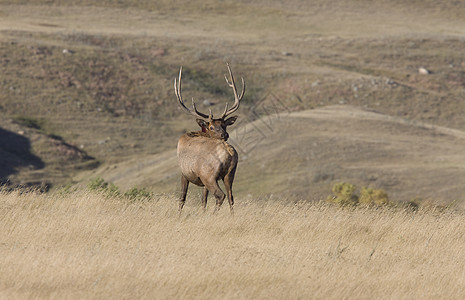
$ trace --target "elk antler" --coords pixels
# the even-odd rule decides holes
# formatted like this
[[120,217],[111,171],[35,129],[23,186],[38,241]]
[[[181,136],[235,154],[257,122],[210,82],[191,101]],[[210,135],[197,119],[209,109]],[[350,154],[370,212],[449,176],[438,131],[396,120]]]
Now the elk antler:
[[228,109],[228,104],[226,104],[225,110],[220,118],[223,119],[234,112],[239,108],[240,102],[242,99],[244,95],[245,91],[245,83],[243,78],[241,76],[242,82],[242,91],[239,97],[237,91],[237,90],[234,79],[229,63],[226,63],[229,73],[231,81],[229,81],[225,74],[224,74],[225,79],[228,84],[233,90],[235,98],[235,101],[232,107]]
[[179,74],[179,78],[177,81],[175,77],[174,84],[175,94],[176,94],[178,101],[181,107],[186,113],[199,117],[207,119],[212,119],[213,117],[211,110],[210,108],[210,112],[209,115],[207,115],[198,111],[195,105],[194,99],[192,97],[192,104],[193,110],[191,110],[185,106],[181,93],[181,83],[182,69],[182,65],[180,68]]

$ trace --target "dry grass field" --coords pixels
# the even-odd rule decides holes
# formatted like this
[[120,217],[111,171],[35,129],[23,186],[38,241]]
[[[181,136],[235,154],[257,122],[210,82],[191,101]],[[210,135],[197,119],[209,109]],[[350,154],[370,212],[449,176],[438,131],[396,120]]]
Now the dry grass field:
[[156,196],[150,201],[129,203],[118,198],[107,198],[94,193],[80,192],[62,195],[20,194],[16,193],[0,193],[0,299],[7,299],[235,299],[463,299],[465,295],[465,249],[462,244],[465,234],[464,216],[462,212],[430,210],[413,211],[399,208],[338,208],[322,202],[285,204],[277,201],[242,201],[237,203],[236,213],[232,218],[227,208],[214,215],[211,209],[203,214],[198,203],[188,203],[180,218],[177,213],[175,200],[169,196]]

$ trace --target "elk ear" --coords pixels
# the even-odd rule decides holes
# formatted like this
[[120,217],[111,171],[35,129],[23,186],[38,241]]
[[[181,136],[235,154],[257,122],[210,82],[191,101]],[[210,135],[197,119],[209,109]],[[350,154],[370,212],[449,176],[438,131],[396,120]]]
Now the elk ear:
[[228,126],[233,125],[238,117],[239,116],[233,116],[229,118],[224,121],[225,125]]
[[198,124],[202,129],[206,129],[208,126],[208,124],[205,120],[201,119],[196,119],[196,120]]

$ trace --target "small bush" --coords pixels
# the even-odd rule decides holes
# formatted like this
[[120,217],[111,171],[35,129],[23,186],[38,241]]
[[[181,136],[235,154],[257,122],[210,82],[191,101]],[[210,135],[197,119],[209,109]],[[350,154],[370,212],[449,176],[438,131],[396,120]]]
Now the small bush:
[[101,193],[107,196],[108,197],[117,197],[121,194],[118,187],[115,184],[106,182],[103,178],[99,177],[97,177],[89,182],[88,186],[88,190]]
[[153,195],[153,193],[148,191],[143,188],[137,188],[135,187],[127,191],[123,195],[120,191],[118,186],[112,183],[106,182],[102,177],[97,177],[89,182],[88,189],[91,191],[100,193],[108,197],[121,198],[130,200],[132,202],[145,200],[149,200]]
[[423,200],[421,198],[417,197],[416,197],[409,201],[408,201],[404,204],[405,208],[410,210],[413,211],[417,211],[420,207],[421,203]]
[[88,184],[88,189],[91,191],[99,191],[103,189],[106,189],[108,185],[108,183],[104,181],[104,179],[100,177],[99,177],[92,179]]
[[13,116],[13,121],[17,124],[30,128],[36,129],[39,130],[43,130],[44,122],[45,121],[39,120],[31,117],[19,115],[14,117]]
[[130,200],[131,201],[148,200],[149,199],[153,196],[153,193],[147,191],[143,188],[140,189],[135,187],[125,192],[124,197]]
[[371,205],[375,205],[380,206],[388,204],[389,202],[387,193],[384,190],[380,189],[376,189],[364,187],[361,190],[360,194],[359,201],[360,204]]
[[332,190],[334,194],[335,195],[329,196],[328,197],[328,201],[340,205],[340,206],[355,205],[358,203],[358,199],[357,195],[354,194],[355,189],[356,189],[354,185],[347,183],[342,182],[344,183],[337,183],[333,186]]
[[67,184],[62,186],[58,191],[59,194],[63,196],[68,195],[72,193],[77,191],[77,188],[75,187],[70,183]]
[[375,189],[371,188],[363,187],[360,192],[360,197],[355,193],[356,189],[355,185],[348,183],[343,182],[334,184],[332,189],[333,195],[328,196],[327,201],[333,203],[337,204],[341,206],[352,206],[361,204],[366,205],[380,206],[387,205],[389,201],[387,193],[381,189]]
[[119,190],[118,186],[112,183],[109,183],[107,189],[106,188],[106,193],[108,197],[117,197],[121,195],[120,191]]

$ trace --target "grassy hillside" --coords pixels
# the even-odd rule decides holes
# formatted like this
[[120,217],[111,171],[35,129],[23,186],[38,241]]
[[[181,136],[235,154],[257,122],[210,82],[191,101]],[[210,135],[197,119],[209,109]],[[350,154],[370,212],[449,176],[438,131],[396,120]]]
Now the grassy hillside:
[[[252,122],[245,121],[230,133],[230,141],[239,152],[240,160],[233,189],[238,201],[262,196],[290,200],[323,200],[330,194],[331,186],[336,182],[346,181],[357,185],[384,189],[394,201],[410,201],[417,198],[430,203],[463,205],[464,198],[462,184],[465,179],[465,166],[461,155],[465,150],[465,132],[425,123],[407,121],[402,118],[392,117],[346,105],[339,105],[292,113],[283,109],[272,115],[265,115],[265,107],[255,107],[257,115],[263,114],[260,119]],[[83,173],[83,178],[100,176],[126,190],[134,186],[148,187],[153,191],[166,193],[178,191],[180,187],[179,170],[175,149],[157,154],[136,158],[119,163],[103,166],[95,171]],[[189,201],[198,201],[201,189],[192,185]],[[268,111],[283,107],[273,106],[268,106]]]
[[16,299],[21,298],[162,298],[179,299],[250,298],[267,299],[272,298],[363,299],[436,298],[459,299],[464,297],[465,284],[463,278],[465,256],[463,245],[465,230],[462,213],[450,211],[440,212],[433,210],[413,212],[401,209],[339,209],[323,203],[307,203],[287,204],[277,201],[242,201],[237,203],[235,217],[230,217],[227,207],[214,216],[209,212],[203,214],[199,208],[188,203],[181,217],[177,216],[175,200],[171,197],[157,197],[148,202],[129,202],[119,199],[80,192],[66,195],[0,194],[0,294],[0,298]]
[[[175,190],[174,159],[171,154],[181,133],[196,128],[195,122],[178,111],[171,85],[180,65],[184,66],[184,94],[186,98],[195,97],[200,108],[206,110],[203,100],[218,103],[211,108],[217,114],[233,96],[222,77],[226,70],[224,61],[230,61],[235,74],[246,79],[248,89],[241,109],[237,132],[246,130],[249,123],[264,116],[255,112],[279,99],[282,110],[288,113],[334,105],[350,105],[401,119],[408,124],[420,122],[428,127],[443,127],[461,131],[465,129],[463,99],[465,86],[464,35],[464,9],[460,2],[408,1],[290,1],[283,5],[278,1],[239,1],[232,3],[213,1],[98,1],[15,0],[0,3],[0,125],[6,137],[25,142],[22,149],[10,149],[0,145],[3,160],[2,183],[58,187],[68,184],[86,183],[91,176],[99,175],[127,186],[143,186],[153,188],[155,192]],[[341,125],[324,119],[325,126],[316,127],[307,119],[292,117],[282,126],[293,133],[292,138],[304,140],[302,146],[292,141],[278,149],[272,147],[281,138],[272,131],[266,134],[267,146],[242,156],[235,187],[240,195],[282,193],[291,189],[294,196],[308,195],[307,187],[312,191],[309,198],[318,200],[330,186],[332,180],[351,180],[360,185],[373,185],[388,190],[395,198],[408,199],[417,190],[422,198],[461,200],[456,178],[461,178],[461,165],[432,163],[425,174],[424,160],[416,154],[424,150],[431,159],[457,163],[462,139],[442,137],[433,130],[426,134],[429,142],[420,149],[409,146],[419,143],[416,126],[397,127],[394,133],[376,124],[354,126],[351,134],[362,135],[369,146],[361,149],[362,156],[350,150],[358,145],[353,140],[342,138]],[[392,147],[409,157],[409,167],[399,165],[403,158],[396,154],[384,155],[390,149],[365,137],[372,135],[379,141],[411,140],[404,144],[395,143]],[[315,153],[327,153],[309,158],[309,164],[298,164],[309,148]],[[340,131],[337,152],[331,148],[333,130]],[[431,188],[433,175],[443,179],[444,187]],[[363,113],[347,122],[364,123]],[[420,66],[431,71],[427,76],[417,73]],[[312,130],[320,132],[319,141],[315,144]],[[398,166],[386,172],[385,166]],[[269,164],[259,158],[273,159]]]

